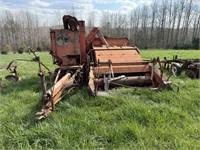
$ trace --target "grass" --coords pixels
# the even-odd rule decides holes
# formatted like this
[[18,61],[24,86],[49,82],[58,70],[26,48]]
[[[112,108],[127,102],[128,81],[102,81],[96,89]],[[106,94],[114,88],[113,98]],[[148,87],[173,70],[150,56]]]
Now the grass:
[[[42,121],[35,121],[34,114],[39,110],[40,96],[41,96],[40,81],[37,75],[37,64],[24,62],[20,62],[18,69],[21,76],[19,83],[15,84],[3,80],[5,87],[1,89],[0,106],[0,149],[73,149],[127,149],[200,149],[199,135],[200,135],[199,125],[200,89],[199,91],[200,80],[192,80],[182,75],[178,78],[171,77],[172,81],[179,84],[180,88],[179,93],[169,91],[153,92],[147,88],[143,89],[130,89],[126,88],[114,89],[110,92],[115,94],[115,97],[93,97],[88,94],[86,88],[82,87],[73,94],[67,96],[60,102],[56,105],[56,109],[49,117]],[[141,51],[141,54],[144,59],[160,56],[161,59],[166,55],[168,59],[172,59],[172,54],[178,54],[180,58],[199,58],[200,51],[162,50],[151,50],[149,51]],[[32,58],[32,55],[25,54],[21,55],[10,55],[0,55],[0,65],[5,65],[11,60],[15,58]],[[47,53],[39,53],[41,60],[53,70],[56,66],[52,65],[51,58]],[[1,69],[1,77],[5,76],[8,72]]]

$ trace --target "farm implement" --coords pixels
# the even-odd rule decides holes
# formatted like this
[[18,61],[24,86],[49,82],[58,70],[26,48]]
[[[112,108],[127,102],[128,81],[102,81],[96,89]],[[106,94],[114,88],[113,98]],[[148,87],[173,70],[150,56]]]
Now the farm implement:
[[[17,65],[16,64],[12,65],[12,63],[8,66],[10,67],[6,66],[0,66],[0,70],[3,69],[11,70],[9,71],[14,74],[8,75],[4,78],[7,80],[9,80],[13,82],[17,82],[19,79],[19,75],[17,73],[16,68],[17,70]],[[0,88],[3,88],[4,86],[2,82],[2,77],[0,73]]]
[[[53,111],[56,104],[68,93],[74,90],[81,85],[84,84],[88,87],[88,91],[93,95],[98,96],[100,90],[106,91],[114,87],[122,86],[129,87],[148,87],[159,90],[166,89],[172,90],[171,83],[163,74],[163,72],[157,68],[158,60],[154,59],[150,61],[146,61],[141,58],[139,49],[135,46],[129,44],[128,38],[112,38],[104,37],[98,28],[94,27],[90,33],[86,37],[85,26],[85,21],[79,21],[74,17],[66,15],[63,18],[64,29],[50,29],[51,47],[52,49],[50,53],[53,59],[53,63],[58,66],[53,73],[41,62],[39,57],[30,49],[35,56],[32,60],[21,60],[24,61],[30,61],[37,62],[39,66],[39,71],[38,76],[40,77],[42,90],[41,107],[40,111],[35,114],[38,120],[46,117]],[[51,76],[53,76],[52,84],[51,88],[47,91],[44,72],[42,71],[42,67],[46,68]],[[9,68],[14,61],[12,61],[7,68]]]
[[164,69],[169,69],[174,76],[178,76],[181,75],[182,72],[185,71],[185,75],[192,79],[195,79],[200,77],[200,59],[179,59],[177,55],[173,56],[173,59],[169,60],[165,57],[164,60],[161,61],[163,68]]

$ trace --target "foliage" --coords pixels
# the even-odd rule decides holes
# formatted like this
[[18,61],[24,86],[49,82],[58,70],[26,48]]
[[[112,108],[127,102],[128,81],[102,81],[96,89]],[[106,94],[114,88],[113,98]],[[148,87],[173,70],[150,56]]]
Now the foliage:
[[41,52],[42,51],[40,47],[37,47],[36,50],[37,52]]
[[7,52],[3,50],[1,50],[1,54],[7,54]]
[[27,50],[27,46],[24,44],[22,44],[17,50],[19,54],[23,54],[21,53],[26,52],[29,50]]
[[[36,121],[34,115],[39,109],[41,91],[39,78],[37,76],[37,64],[29,62],[20,62],[19,71],[22,79],[16,84],[3,81],[6,87],[1,90],[0,102],[2,106],[0,112],[0,145],[1,149],[200,149],[199,136],[199,106],[199,88],[200,80],[191,80],[183,75],[178,78],[169,78],[180,86],[180,92],[164,91],[158,92],[152,91],[147,88],[141,89],[129,89],[127,88],[115,89],[109,92],[115,97],[93,97],[87,94],[86,88],[81,88],[76,92],[67,96],[57,104],[53,113],[46,119],[42,121]],[[168,50],[142,50],[141,54],[144,59],[148,59],[159,56],[164,59],[165,55],[169,59],[175,54],[179,55],[179,58],[198,58],[200,54],[198,50],[194,51]],[[39,54],[44,64],[53,70],[57,67],[50,63],[51,57],[47,52]],[[0,56],[2,63],[6,65],[11,60],[18,56],[12,55]],[[32,55],[22,54],[19,58],[32,58]],[[2,76],[6,75],[8,72],[2,70]]]
[[1,50],[1,54],[6,54],[12,50],[11,46],[9,44],[5,44],[7,45]]
[[20,46],[17,50],[18,53],[21,54],[24,52],[23,48],[21,47]]
[[194,49],[198,49],[196,50],[200,49],[200,44],[199,46],[200,42],[200,38],[193,38],[192,43],[192,48]]

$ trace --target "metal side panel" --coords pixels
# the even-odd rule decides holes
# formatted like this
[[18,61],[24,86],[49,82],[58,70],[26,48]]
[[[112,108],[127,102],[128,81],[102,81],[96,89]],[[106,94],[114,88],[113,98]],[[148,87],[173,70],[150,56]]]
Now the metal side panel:
[[122,49],[124,50],[109,50],[95,51],[96,60],[99,60],[99,62],[107,62],[109,60],[113,63],[120,63],[131,62],[142,61],[142,59],[140,55],[138,54],[137,50],[126,50]]

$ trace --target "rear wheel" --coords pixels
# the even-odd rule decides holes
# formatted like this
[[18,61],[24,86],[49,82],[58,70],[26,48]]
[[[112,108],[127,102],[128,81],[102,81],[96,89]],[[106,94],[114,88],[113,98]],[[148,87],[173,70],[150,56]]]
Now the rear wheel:
[[189,68],[186,72],[186,76],[187,76],[192,79],[196,79],[197,77],[197,75],[194,70],[190,69]]

